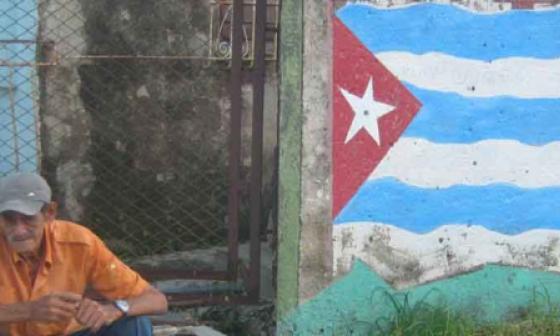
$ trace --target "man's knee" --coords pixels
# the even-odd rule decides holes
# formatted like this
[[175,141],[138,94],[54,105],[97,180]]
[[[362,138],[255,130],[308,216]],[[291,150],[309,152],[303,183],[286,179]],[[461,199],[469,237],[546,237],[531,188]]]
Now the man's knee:
[[[136,317],[128,317],[117,320],[110,325],[103,328],[97,333],[95,335],[100,336],[153,336],[153,331],[151,321],[148,317],[142,316]],[[94,334],[86,330],[84,331],[78,332],[71,335],[72,336],[90,336],[94,335]]]
[[120,319],[116,321],[108,327],[102,334],[104,336],[153,336],[153,331],[151,322],[149,318],[145,316],[138,316],[136,317],[128,317]]

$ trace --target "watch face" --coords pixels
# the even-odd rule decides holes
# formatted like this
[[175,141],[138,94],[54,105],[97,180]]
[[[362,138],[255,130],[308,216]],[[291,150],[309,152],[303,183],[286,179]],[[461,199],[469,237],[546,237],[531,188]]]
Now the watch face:
[[115,303],[116,307],[124,313],[127,314],[129,310],[129,303],[125,300],[116,300]]

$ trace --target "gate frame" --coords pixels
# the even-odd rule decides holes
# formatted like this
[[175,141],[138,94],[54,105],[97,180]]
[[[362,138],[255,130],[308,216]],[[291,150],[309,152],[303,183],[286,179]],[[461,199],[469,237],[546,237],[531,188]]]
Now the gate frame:
[[[229,160],[228,219],[228,258],[226,271],[148,269],[138,268],[139,272],[151,280],[178,279],[216,280],[235,282],[240,275],[247,293],[239,294],[168,294],[167,297],[171,305],[186,306],[225,304],[255,304],[259,302],[261,283],[261,229],[262,207],[263,143],[264,105],[266,46],[267,0],[255,0],[254,31],[254,50],[253,69],[243,68],[243,48],[244,0],[232,0],[233,9],[230,84],[231,115],[230,126]],[[249,77],[253,87],[253,93],[251,146],[250,189],[249,197],[250,201],[250,251],[249,265],[240,269],[239,258],[239,222],[241,179],[240,173],[241,153],[242,84],[245,77]]]

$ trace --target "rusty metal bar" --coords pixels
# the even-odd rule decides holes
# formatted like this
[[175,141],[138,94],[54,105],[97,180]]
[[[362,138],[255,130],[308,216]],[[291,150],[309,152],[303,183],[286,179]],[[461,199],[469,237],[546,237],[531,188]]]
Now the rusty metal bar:
[[[242,305],[251,304],[252,300],[248,296],[238,295],[221,295],[211,296],[207,295],[185,294],[167,294],[167,298],[171,306],[192,307],[204,305]],[[153,322],[156,324],[158,322]]]
[[[74,59],[79,61],[100,60],[112,60],[147,61],[166,61],[181,60],[204,61],[229,61],[231,58],[217,57],[192,56],[180,57],[150,56],[142,57],[144,56],[104,55],[97,56],[73,56],[61,57],[58,62],[9,62],[4,60],[0,60],[0,67],[39,67],[56,66],[60,64],[60,60],[69,59]],[[277,61],[275,57],[268,57],[264,60],[271,62]],[[244,59],[247,61],[251,61],[251,59]]]
[[0,60],[0,67],[8,67],[12,68],[19,67],[38,67],[49,66],[53,66],[57,65],[56,63],[44,62],[9,62],[4,60]]
[[272,54],[273,56],[272,58],[276,60],[278,56],[278,44],[279,38],[278,38],[280,31],[279,27],[280,17],[280,10],[279,5],[275,12],[275,20],[273,23],[273,27],[268,27],[269,31],[273,31],[274,32],[273,43],[273,50],[274,50]]
[[[243,6],[254,6],[256,5],[258,0],[251,1],[247,0],[245,0],[243,4]],[[224,5],[232,5],[235,0],[221,0],[219,3],[219,4]],[[280,7],[280,2],[278,1],[276,2],[269,2],[267,5],[267,6],[272,7]],[[218,4],[214,1],[212,1],[211,4]]]
[[76,56],[67,56],[62,58],[71,59],[84,59],[101,60],[105,59],[114,60],[178,60],[229,60],[229,58],[221,57],[196,56],[180,55],[176,56],[154,55],[80,55]]
[[240,179],[241,139],[242,88],[242,44],[243,0],[234,0],[233,7],[232,46],[231,77],[230,97],[231,101],[230,141],[229,154],[229,184],[228,207],[228,272],[231,280],[235,280],[237,275],[239,240],[239,214],[241,182]]
[[[4,60],[0,60],[0,67],[37,67],[56,66],[60,64],[60,60],[71,59],[80,61],[99,60],[110,60],[145,61],[167,61],[180,60],[213,61],[229,61],[231,58],[223,57],[191,56],[144,56],[122,55],[85,55],[81,56],[70,56],[60,57],[58,62],[11,62]],[[265,61],[276,61],[275,57],[267,57]],[[245,59],[250,61],[252,59]]]
[[13,78],[14,74],[13,68],[9,68],[8,87],[8,95],[10,108],[9,108],[11,116],[11,122],[13,138],[15,166],[16,171],[19,171],[20,167],[20,160],[19,156],[20,154],[19,141],[19,137],[17,124],[16,105],[14,89],[14,82]]
[[35,44],[41,42],[38,40],[27,40],[9,39],[0,39],[0,44]]
[[265,74],[265,52],[266,42],[265,38],[267,7],[266,0],[257,0],[255,11],[255,32],[254,45],[255,65],[253,71],[253,101],[251,171],[250,198],[251,209],[250,214],[250,274],[248,288],[248,296],[258,302],[260,288],[260,262],[261,256],[260,235],[260,231],[262,211],[262,175],[263,153],[263,123]]
[[229,279],[229,274],[225,271],[203,270],[189,270],[169,269],[165,269],[159,268],[159,269],[139,267],[134,269],[150,281],[154,281],[170,279],[185,279],[206,280],[210,280],[225,281]]

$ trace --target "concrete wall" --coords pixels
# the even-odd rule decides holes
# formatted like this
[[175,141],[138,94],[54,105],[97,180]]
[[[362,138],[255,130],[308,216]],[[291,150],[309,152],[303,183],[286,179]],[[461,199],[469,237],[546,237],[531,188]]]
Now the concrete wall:
[[300,273],[299,296],[304,299],[311,298],[329,283],[331,278],[332,256],[329,252],[330,248],[331,226],[327,224],[331,217],[330,196],[331,184],[330,168],[331,155],[329,143],[324,140],[329,138],[331,130],[329,116],[323,112],[331,110],[331,103],[329,98],[330,86],[330,70],[331,61],[325,51],[330,49],[331,33],[330,29],[329,9],[323,0],[304,1],[304,8],[305,18],[303,28],[304,39],[303,60],[303,88],[302,92],[303,106],[302,139],[302,164],[301,168],[302,190],[302,209],[301,218],[303,225],[301,231],[300,254]]
[[[115,246],[134,249],[134,254],[148,254],[152,251],[169,251],[184,248],[189,244],[200,247],[225,243],[226,237],[227,171],[230,105],[228,88],[230,81],[228,63],[207,61],[210,14],[210,3],[206,1],[170,1],[162,2],[114,1],[43,0],[40,5],[41,38],[52,42],[58,64],[44,69],[41,75],[42,90],[41,117],[43,124],[43,167],[53,185],[61,207],[62,216],[71,218],[94,228]],[[267,69],[265,107],[265,210],[270,210],[274,149],[276,145],[276,123],[277,107],[275,66],[271,63]],[[243,87],[243,197],[248,193],[251,118],[251,86],[247,81]],[[146,55],[201,58],[187,60],[169,59],[151,60],[117,59],[111,55]],[[242,205],[242,239],[247,237],[248,202]],[[107,59],[79,59],[85,55],[103,56]]]
[[312,297],[328,285],[332,276],[330,188],[330,152],[328,140],[330,131],[330,69],[330,19],[324,1],[314,0],[304,2],[288,0],[282,2],[282,12],[280,60],[280,77],[279,201],[277,308],[280,317],[295,307],[301,301]]
[[[292,305],[280,312],[280,334],[338,334],[349,331],[364,333],[356,321],[375,321],[394,312],[389,300],[376,294],[383,293],[442,304],[467,313],[476,307],[477,318],[494,321],[511,317],[526,308],[537,291],[547,292],[553,304],[560,304],[558,269],[560,228],[556,207],[560,193],[559,165],[557,117],[554,112],[559,109],[560,47],[557,42],[560,9],[553,9],[516,10],[527,3],[466,2],[461,4],[417,4],[368,2],[315,6],[312,1],[302,7],[302,51],[301,128],[300,203],[298,223],[281,220],[280,227],[299,231],[299,249],[297,268],[287,262],[280,265],[280,281],[284,272],[296,272],[297,299],[292,292],[279,293],[279,303],[292,295]],[[331,266],[320,258],[333,255],[332,276],[340,279],[329,286],[325,272]],[[310,54],[323,56],[319,62],[305,62]],[[281,130],[281,138],[292,139],[294,133]],[[326,143],[333,156],[321,152]],[[288,79],[281,88],[292,89]],[[331,62],[324,61],[332,50]]]
[[38,51],[44,56],[55,53],[61,56],[56,58],[57,65],[40,68],[41,92],[40,111],[42,142],[42,171],[46,173],[59,203],[61,215],[78,220],[83,219],[85,209],[83,204],[90,193],[94,183],[93,166],[88,154],[91,143],[91,117],[87,112],[80,96],[82,81],[78,72],[79,60],[63,56],[78,56],[86,53],[85,30],[81,3],[76,1],[61,3],[57,1],[44,0],[39,2],[39,11],[40,29],[38,33],[40,40],[51,42],[53,50],[42,49]]

